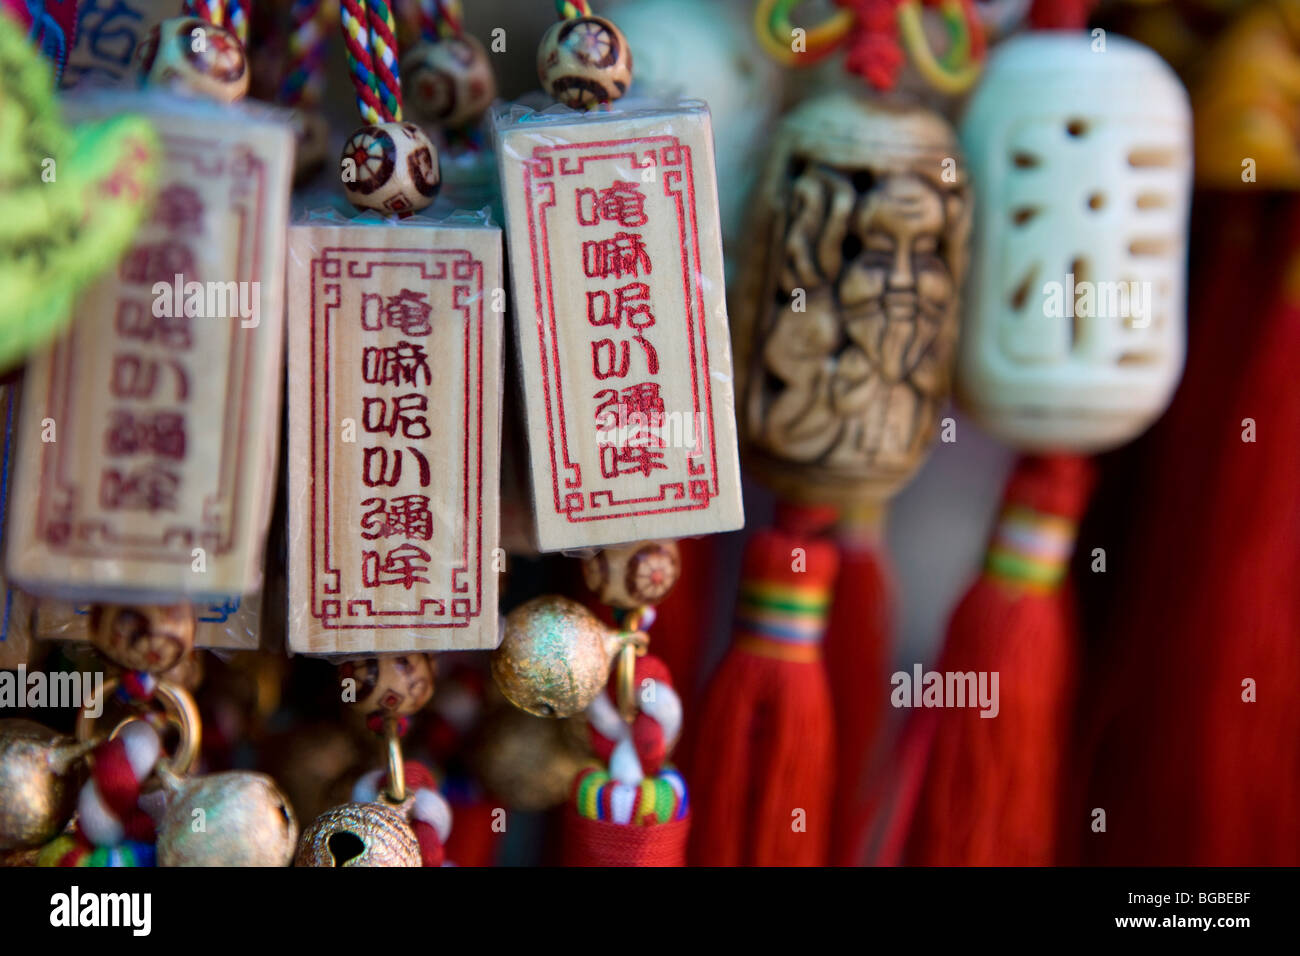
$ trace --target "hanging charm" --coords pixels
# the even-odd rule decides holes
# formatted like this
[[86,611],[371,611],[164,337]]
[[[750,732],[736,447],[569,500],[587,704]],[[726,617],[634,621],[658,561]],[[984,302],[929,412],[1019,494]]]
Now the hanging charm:
[[[498,117],[496,132],[512,270],[538,547],[552,551],[734,530],[743,524],[730,381],[731,372],[711,132],[707,108],[695,105],[669,109]],[[631,75],[626,41],[609,21],[589,15],[584,4],[560,4],[570,14],[549,31],[539,50],[539,75],[553,95],[587,109],[607,106],[624,92]]]
[[68,113],[85,119],[114,114],[126,106],[139,107],[159,129],[164,151],[154,209],[115,272],[81,300],[70,332],[28,364],[16,460],[14,501],[7,530],[8,570],[12,582],[34,593],[68,600],[171,602],[182,596],[222,600],[259,589],[266,530],[274,494],[282,340],[284,238],[292,160],[292,133],[278,123],[221,105],[153,96],[145,98],[107,94],[67,102]]
[[1185,350],[1185,274],[1191,171],[1190,112],[1187,95],[1172,70],[1151,51],[1122,37],[1109,37],[1104,55],[1093,52],[1091,38],[1083,31],[1023,33],[999,46],[969,107],[961,132],[981,210],[970,288],[970,306],[959,361],[959,397],[982,427],[998,438],[1026,450],[1104,451],[1131,440],[1163,412],[1180,378]]
[[1153,53],[1121,37],[1110,37],[1101,56],[1083,27],[1088,8],[1038,0],[1034,23],[1079,29],[1031,32],[1010,39],[996,50],[966,114],[962,134],[982,210],[958,369],[958,397],[982,427],[1023,453],[1010,477],[982,573],[952,613],[939,668],[1001,675],[998,720],[974,710],[943,710],[931,722],[932,746],[904,859],[921,864],[1048,865],[1059,862],[1058,826],[1063,803],[1061,754],[1068,751],[1081,642],[1068,572],[1077,526],[1088,506],[1094,470],[1086,456],[1131,441],[1163,412],[1181,375],[1185,338],[1184,298],[1191,145],[1188,99],[1172,70]]
[[780,125],[759,191],[751,254],[741,277],[736,335],[741,419],[748,465],[783,497],[811,503],[849,505],[867,498],[883,502],[912,478],[936,437],[940,412],[947,400],[958,335],[959,295],[965,272],[972,209],[969,181],[952,129],[939,115],[921,107],[886,105],[843,94],[830,94],[796,108]]
[[433,658],[419,654],[362,659],[342,664],[339,673],[350,713],[364,720],[368,729],[385,741],[388,768],[367,773],[352,788],[352,802],[326,811],[307,828],[300,841],[294,865],[309,867],[361,866],[368,867],[442,866],[445,861],[445,845],[451,830],[451,810],[438,791],[437,781],[429,767],[404,759],[402,740],[414,716],[430,701],[434,691]]
[[501,281],[501,231],[474,223],[400,226],[305,224],[290,228],[289,517],[290,648],[299,653],[327,654],[492,648],[497,644],[497,575],[492,563],[497,545],[503,315],[493,307]]

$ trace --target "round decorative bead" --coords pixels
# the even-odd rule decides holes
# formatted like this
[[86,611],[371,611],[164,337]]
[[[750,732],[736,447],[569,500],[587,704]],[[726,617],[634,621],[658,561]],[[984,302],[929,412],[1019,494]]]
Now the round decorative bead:
[[622,97],[632,82],[632,55],[625,36],[613,22],[595,15],[562,20],[553,25],[543,37],[538,50],[538,73],[543,88],[560,103],[576,109],[589,109]]
[[340,159],[340,175],[348,201],[360,209],[369,209],[390,214],[410,214],[431,205],[440,185],[440,170],[437,150],[422,130],[415,124],[402,122],[363,126],[350,136],[343,149]]
[[229,104],[247,95],[250,82],[250,71],[246,53],[236,36],[224,28],[194,17],[178,17],[165,20],[151,29],[136,55],[147,85],[168,86],[178,83],[195,92]]
[[166,606],[150,605],[125,606],[119,605],[93,605],[90,612],[90,643],[105,657],[127,670],[161,674],[176,666],[194,647],[196,623],[195,611],[190,603]]
[[314,821],[302,835],[294,862],[299,867],[421,867],[422,861],[419,844],[413,831],[399,812],[379,803],[349,803],[327,811]]
[[502,643],[491,657],[491,670],[497,686],[514,705],[527,712],[541,717],[570,717],[583,711],[605,687],[613,658],[620,645],[619,633],[609,629],[581,604],[563,597],[548,595],[528,601],[507,615]]
[[410,715],[419,711],[429,702],[434,692],[434,664],[430,655],[418,653],[379,657],[346,662],[340,666],[340,677],[356,681],[354,711],[367,717],[397,717]]
[[[186,780],[167,800],[165,814],[158,828],[157,863],[163,867],[202,866],[287,866],[293,860],[298,834],[297,822],[286,798],[272,779],[266,775],[243,771],[229,771]],[[202,818],[203,826],[196,829],[195,821]]]
[[673,587],[680,573],[680,557],[676,541],[658,540],[602,549],[582,563],[586,585],[607,605],[627,609],[659,603]]
[[487,51],[476,38],[465,35],[416,45],[402,58],[401,69],[406,107],[420,118],[446,127],[459,128],[473,125],[482,117],[496,96],[496,82]]

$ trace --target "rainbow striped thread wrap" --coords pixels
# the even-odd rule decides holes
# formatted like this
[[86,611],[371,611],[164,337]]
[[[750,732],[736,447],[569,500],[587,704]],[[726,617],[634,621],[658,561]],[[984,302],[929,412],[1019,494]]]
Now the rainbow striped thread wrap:
[[574,788],[575,807],[579,816],[592,820],[642,826],[665,823],[684,818],[690,810],[685,781],[677,770],[665,763],[657,774],[643,778],[638,785],[619,783],[600,764],[591,764],[582,770],[575,779]]
[[1037,593],[1050,593],[1059,587],[1066,575],[1076,539],[1077,522],[1059,515],[1043,512],[1021,505],[1007,505],[1001,514],[986,556],[985,573],[1004,583]]
[[737,610],[735,645],[752,653],[794,662],[811,662],[821,659],[821,642],[826,628],[832,597],[830,588],[818,584],[794,585],[783,581],[742,581]]

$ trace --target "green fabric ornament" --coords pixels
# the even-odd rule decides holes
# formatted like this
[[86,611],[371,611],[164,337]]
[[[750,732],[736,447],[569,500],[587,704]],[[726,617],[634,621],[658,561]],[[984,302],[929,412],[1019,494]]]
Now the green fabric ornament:
[[77,297],[102,274],[112,268],[126,250],[151,201],[162,147],[146,119],[129,114],[71,129],[62,123],[49,66],[10,19],[0,17],[0,373],[20,362],[26,354],[55,337],[69,323]]

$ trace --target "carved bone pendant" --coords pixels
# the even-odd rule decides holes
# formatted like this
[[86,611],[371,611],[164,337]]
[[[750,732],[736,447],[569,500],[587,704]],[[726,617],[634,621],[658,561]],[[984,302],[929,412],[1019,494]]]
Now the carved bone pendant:
[[959,297],[967,256],[972,197],[953,131],[939,115],[924,109],[883,104],[835,93],[801,105],[781,122],[755,201],[750,252],[738,282],[735,332],[741,426],[749,465],[780,494],[799,501],[846,505],[864,498],[884,499],[901,487],[919,467],[933,439],[948,391],[958,332]]

